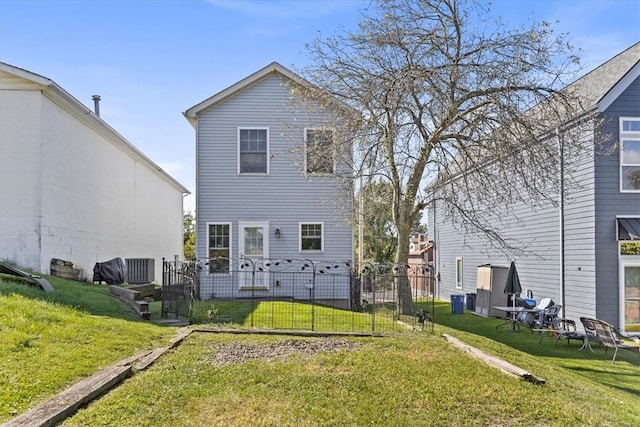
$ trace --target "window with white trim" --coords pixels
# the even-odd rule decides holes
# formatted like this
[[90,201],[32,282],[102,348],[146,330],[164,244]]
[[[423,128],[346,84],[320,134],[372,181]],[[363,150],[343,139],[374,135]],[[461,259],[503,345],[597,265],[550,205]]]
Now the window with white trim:
[[323,251],[323,245],[324,241],[323,234],[323,223],[300,223],[300,251],[303,252],[308,251],[315,252],[319,252]]
[[238,172],[241,174],[267,174],[269,169],[269,160],[268,156],[269,140],[269,128],[238,128]]
[[231,223],[207,223],[207,237],[208,247],[207,252],[209,260],[209,267],[208,271],[211,273],[230,273],[231,243]]
[[620,124],[620,188],[621,192],[640,192],[640,118],[628,118],[620,117]]
[[305,156],[306,172],[309,174],[330,174],[334,172],[333,139],[334,131],[330,129],[305,129]]
[[618,232],[617,236],[619,247],[619,290],[620,300],[619,305],[620,319],[620,323],[624,332],[635,334],[640,334],[640,240],[638,240],[640,235],[640,217],[617,217]]
[[456,269],[455,273],[456,281],[456,289],[462,289],[463,287],[463,261],[462,257],[457,257],[456,260]]

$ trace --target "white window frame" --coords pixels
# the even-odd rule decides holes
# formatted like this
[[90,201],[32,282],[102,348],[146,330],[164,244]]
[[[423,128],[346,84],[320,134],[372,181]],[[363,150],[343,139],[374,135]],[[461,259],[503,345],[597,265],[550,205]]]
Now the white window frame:
[[233,262],[232,258],[233,232],[233,227],[231,222],[206,222],[206,251],[207,259],[210,261],[211,250],[212,248],[210,244],[210,226],[215,225],[225,225],[229,227],[229,242],[228,253],[229,251],[228,261],[229,263],[227,272],[223,272],[211,271],[209,265],[207,266],[205,271],[209,274],[227,275],[231,275]]
[[625,140],[640,141],[640,131],[627,131],[623,129],[624,122],[636,122],[640,123],[640,118],[634,117],[619,117],[619,160],[620,192],[625,193],[640,193],[640,188],[636,189],[624,189],[623,168],[628,167],[636,167],[640,168],[640,162],[628,163],[630,162],[624,163],[624,144]]
[[[250,126],[243,126],[237,128],[237,171],[238,175],[249,176],[261,176],[270,174],[270,127]],[[265,154],[266,160],[266,172],[241,172],[241,155],[240,136],[242,130],[253,130],[266,131],[266,150]]]
[[[299,222],[298,228],[299,232],[299,253],[323,253],[325,245],[325,227],[324,222]],[[320,225],[321,227],[320,240],[321,238],[320,246],[322,247],[319,249],[303,249],[302,244],[303,237],[302,234],[302,229],[303,225]]]
[[[332,128],[316,128],[310,127],[304,129],[304,166],[305,174],[310,175],[330,175],[335,173],[336,169],[336,162],[334,148],[333,149],[334,144],[336,131]],[[330,172],[310,172],[308,162],[309,154],[308,145],[308,133],[314,131],[326,132],[328,131],[332,133],[332,141],[330,149],[331,153],[331,164],[332,164]]]
[[619,241],[619,253],[618,251],[619,262],[619,324],[622,331],[633,335],[640,336],[640,332],[637,331],[627,330],[626,325],[627,325],[625,317],[626,303],[629,298],[626,294],[625,279],[626,279],[625,270],[627,268],[635,268],[640,267],[640,255],[622,255],[621,245],[624,243],[638,243],[638,241],[626,240],[628,241]]
[[463,289],[463,258],[461,257],[456,257],[455,268],[456,289]]
[[625,293],[625,267],[640,267],[640,255],[622,255],[622,244],[627,243],[638,243],[638,240],[622,240],[618,233],[618,228],[617,219],[622,218],[640,218],[640,216],[627,215],[625,216],[616,216],[616,237],[618,245],[619,282],[619,324],[622,331],[630,334],[640,336],[640,332],[626,330],[626,322],[625,315],[627,295]]
[[[269,237],[270,226],[268,221],[253,221],[251,222],[239,222],[238,225],[239,231],[238,244],[239,256],[244,257],[255,259],[265,258],[264,259],[269,258],[269,249],[270,245],[269,241]],[[263,252],[260,257],[248,256],[243,252],[245,252],[244,241],[244,230],[247,228],[262,228],[263,232],[263,246],[262,248]]]

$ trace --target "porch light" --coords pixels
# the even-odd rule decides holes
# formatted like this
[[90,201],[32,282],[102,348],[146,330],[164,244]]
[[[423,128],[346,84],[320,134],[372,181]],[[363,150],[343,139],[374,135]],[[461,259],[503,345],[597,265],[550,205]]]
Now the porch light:
[[276,239],[280,239],[281,235],[280,229],[278,228],[276,228],[275,231],[275,237]]

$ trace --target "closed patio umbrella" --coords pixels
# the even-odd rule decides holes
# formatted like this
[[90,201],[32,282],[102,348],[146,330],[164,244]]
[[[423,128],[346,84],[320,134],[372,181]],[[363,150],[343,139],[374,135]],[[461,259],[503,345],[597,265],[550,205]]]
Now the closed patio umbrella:
[[504,290],[504,293],[513,295],[521,293],[522,290],[516,266],[514,261],[511,261],[509,270],[508,272]]
[[520,294],[522,290],[516,266],[514,261],[511,261],[509,270],[508,272],[504,290],[505,294],[511,295],[512,302],[512,306],[514,310],[511,314],[511,318],[512,330],[516,331],[515,330],[515,295]]

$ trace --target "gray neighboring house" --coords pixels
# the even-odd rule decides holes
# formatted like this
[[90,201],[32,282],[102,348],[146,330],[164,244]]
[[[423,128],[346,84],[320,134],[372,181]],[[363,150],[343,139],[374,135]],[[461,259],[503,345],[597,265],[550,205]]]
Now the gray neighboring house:
[[[513,206],[519,220],[505,226],[503,230],[505,236],[525,241],[529,249],[541,257],[525,256],[515,259],[523,289],[531,289],[536,300],[547,297],[564,306],[564,316],[576,320],[582,316],[594,317],[607,321],[627,332],[640,332],[640,43],[637,43],[576,81],[572,84],[589,103],[585,113],[604,120],[603,133],[612,136],[610,144],[619,144],[620,150],[597,150],[599,141],[592,122],[584,136],[594,142],[590,159],[579,166],[577,177],[582,184],[580,190],[566,196],[563,216],[558,206],[537,207],[526,205]],[[510,261],[504,256],[487,249],[486,241],[476,236],[466,236],[456,229],[448,219],[437,216],[442,210],[436,205],[429,213],[429,230],[434,241],[438,296],[448,299],[451,294],[476,293],[478,266],[486,264],[508,266]],[[501,293],[504,287],[502,282],[498,287]]]
[[[317,287],[315,298],[324,299],[335,305],[349,307],[350,286],[347,277],[353,254],[352,229],[348,221],[351,210],[352,190],[348,170],[330,148],[319,154],[309,149],[311,143],[318,147],[336,137],[325,116],[316,109],[294,109],[291,102],[292,93],[289,82],[309,84],[285,67],[275,62],[185,111],[184,115],[196,130],[196,207],[197,217],[196,258],[210,261],[201,273],[200,299],[213,299],[214,289],[201,284],[216,281],[215,297],[270,297],[309,298],[309,291],[298,283],[279,283],[270,272],[277,270],[275,263],[265,266],[265,260],[287,259],[337,263],[345,268],[345,278],[337,288],[333,286],[323,294],[322,286]],[[241,270],[247,259],[264,270],[252,284]]]

